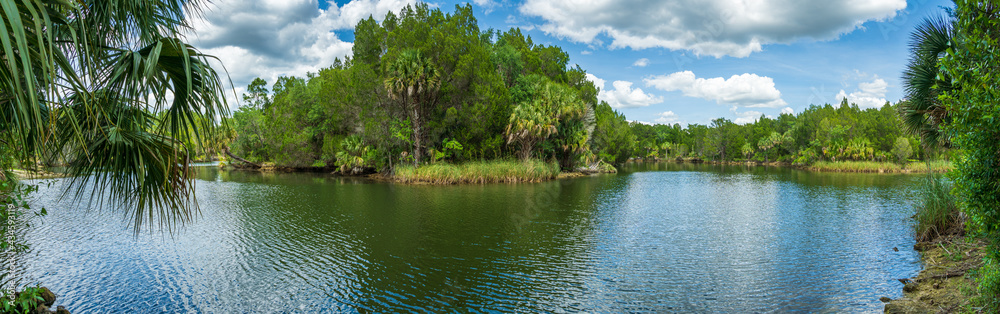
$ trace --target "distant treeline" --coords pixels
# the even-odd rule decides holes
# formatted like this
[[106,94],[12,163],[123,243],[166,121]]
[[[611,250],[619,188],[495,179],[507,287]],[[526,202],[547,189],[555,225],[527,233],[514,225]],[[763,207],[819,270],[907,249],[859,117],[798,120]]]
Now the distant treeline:
[[638,123],[631,123],[631,132],[636,138],[632,156],[648,158],[696,158],[719,161],[735,161],[786,162],[805,165],[820,161],[871,161],[900,162],[911,158],[940,157],[941,152],[935,152],[929,157],[921,146],[918,137],[907,134],[902,128],[897,111],[898,105],[887,103],[880,108],[861,109],[845,99],[837,106],[828,104],[821,106],[813,105],[796,115],[782,114],[775,118],[762,116],[752,123],[741,125],[723,118],[715,119],[708,125],[692,124],[682,128],[679,124],[669,125],[649,125]]

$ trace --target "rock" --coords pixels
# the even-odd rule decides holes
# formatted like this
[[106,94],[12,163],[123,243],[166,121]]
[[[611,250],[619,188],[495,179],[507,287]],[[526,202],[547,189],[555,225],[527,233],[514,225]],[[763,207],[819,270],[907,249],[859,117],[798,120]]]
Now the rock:
[[904,285],[903,290],[905,292],[912,292],[917,290],[918,286],[916,283],[912,283],[912,282]]
[[43,304],[49,307],[53,305],[56,299],[56,297],[53,292],[51,292],[48,288],[44,287],[41,287],[41,290],[40,295],[44,300]]
[[54,313],[59,314],[71,314],[70,311],[69,311],[62,306],[58,306],[56,312]]
[[50,313],[48,306],[44,305],[39,305],[30,313],[37,314],[46,314]]
[[887,303],[891,301],[891,299],[887,297],[880,297],[879,300],[884,303]]

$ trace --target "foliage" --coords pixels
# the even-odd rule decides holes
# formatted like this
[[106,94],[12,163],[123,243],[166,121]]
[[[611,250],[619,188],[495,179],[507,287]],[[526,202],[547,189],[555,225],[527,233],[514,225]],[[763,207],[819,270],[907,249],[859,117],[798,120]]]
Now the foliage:
[[42,295],[43,288],[39,287],[31,287],[29,286],[15,293],[10,291],[2,291],[0,298],[0,310],[2,313],[21,314],[31,313],[34,309],[44,302]]
[[7,30],[0,36],[0,139],[15,148],[11,151],[21,165],[34,165],[37,160],[63,159],[77,179],[70,180],[75,188],[97,182],[93,195],[98,205],[107,199],[119,200],[137,232],[142,225],[157,225],[166,229],[189,219],[197,207],[191,196],[193,179],[186,167],[192,147],[184,143],[202,143],[201,139],[214,130],[213,122],[228,114],[218,74],[208,65],[209,58],[184,42],[182,32],[188,28],[186,14],[199,12],[203,1],[62,1],[16,0],[3,3],[1,15]]
[[997,190],[1000,174],[997,164],[1000,159],[1000,114],[1000,103],[996,102],[1000,94],[1000,74],[996,70],[1000,65],[1000,5],[993,2],[958,0],[956,4],[956,34],[955,45],[947,49],[945,56],[940,61],[941,68],[952,78],[953,89],[947,90],[939,97],[952,120],[943,127],[955,145],[964,152],[955,162],[955,169],[951,174],[961,209],[969,216],[968,227],[974,234],[983,235],[990,244],[981,275],[979,287],[987,313],[1000,311],[1000,194]]
[[[593,136],[597,131],[597,90],[580,67],[570,68],[568,56],[560,47],[538,45],[516,28],[505,32],[479,29],[470,4],[458,5],[451,14],[421,3],[388,13],[380,23],[372,17],[360,21],[355,28],[353,55],[305,78],[281,77],[269,91],[261,78],[252,82],[243,98],[246,103],[232,116],[236,135],[231,152],[254,162],[273,162],[282,167],[302,167],[317,163],[338,164],[344,138],[356,135],[372,148],[374,158],[365,162],[381,171],[390,171],[401,164],[445,160],[456,163],[478,160],[507,159],[519,154],[555,158],[566,168],[573,168],[585,155],[625,160],[632,151],[607,153],[617,147],[602,146],[609,142],[596,143]],[[617,129],[609,134],[626,134],[621,126],[624,116],[614,116]],[[617,136],[616,145],[629,138]]]
[[[838,106],[828,105],[814,105],[795,115],[782,114],[776,118],[762,116],[750,123],[738,124],[726,119],[714,119],[710,125],[691,124],[683,128],[678,124],[671,125],[632,123],[630,127],[636,143],[628,157],[643,158],[660,155],[671,158],[696,158],[721,161],[732,161],[742,158],[759,162],[782,161],[800,165],[808,165],[823,161],[865,161],[880,162],[889,161],[892,157],[890,153],[901,136],[912,146],[916,139],[912,136],[904,136],[897,111],[899,104],[886,104],[879,108],[860,109],[857,105],[848,103],[846,99]],[[603,132],[600,127],[596,132],[599,139]],[[926,158],[917,150],[917,158]]]
[[348,174],[361,173],[363,168],[373,166],[377,154],[371,146],[365,145],[360,137],[356,135],[348,136],[343,142],[341,150],[337,152],[337,165],[341,173]]
[[907,138],[903,137],[899,137],[896,142],[891,152],[896,159],[897,162],[904,165],[912,153],[912,148],[910,142]]
[[939,59],[946,50],[954,44],[955,30],[953,26],[954,21],[946,17],[934,17],[925,19],[920,23],[911,35],[910,50],[911,57],[902,77],[906,94],[906,101],[901,102],[898,108],[904,128],[908,133],[919,135],[928,147],[948,146],[950,142],[946,138],[942,138],[940,128],[942,124],[947,123],[950,119],[947,111],[937,96],[954,88],[948,73],[940,70]]
[[921,203],[917,205],[916,223],[914,227],[916,232],[918,241],[929,241],[941,235],[960,224],[959,215],[960,212],[956,204],[955,197],[950,193],[952,189],[952,184],[943,176],[932,173],[930,173],[921,185],[919,201]]

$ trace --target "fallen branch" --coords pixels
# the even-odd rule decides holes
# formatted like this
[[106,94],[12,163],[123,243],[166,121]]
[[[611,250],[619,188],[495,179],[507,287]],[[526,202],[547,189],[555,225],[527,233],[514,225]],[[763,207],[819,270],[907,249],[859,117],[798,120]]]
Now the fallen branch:
[[230,157],[236,160],[250,165],[254,167],[255,168],[261,168],[261,165],[252,162],[245,159],[232,154],[227,145],[224,149],[225,154]]

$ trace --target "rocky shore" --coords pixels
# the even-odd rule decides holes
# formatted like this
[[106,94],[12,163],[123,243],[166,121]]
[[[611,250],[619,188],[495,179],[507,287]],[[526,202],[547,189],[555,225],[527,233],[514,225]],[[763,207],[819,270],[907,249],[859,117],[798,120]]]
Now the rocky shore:
[[[45,287],[40,287],[41,291],[38,295],[43,299],[39,305],[28,313],[35,314],[70,314],[70,312],[62,306],[58,306],[55,311],[49,308],[55,303],[56,298],[55,294]],[[17,294],[15,294],[15,299],[17,298]]]
[[904,284],[904,297],[894,300],[882,298],[883,302],[887,302],[884,308],[884,313],[938,313],[975,312],[969,302],[976,293],[976,284],[970,272],[981,267],[986,247],[985,241],[967,242],[963,235],[941,236],[931,242],[920,242],[913,247],[921,253],[924,268],[916,278],[900,279]]

